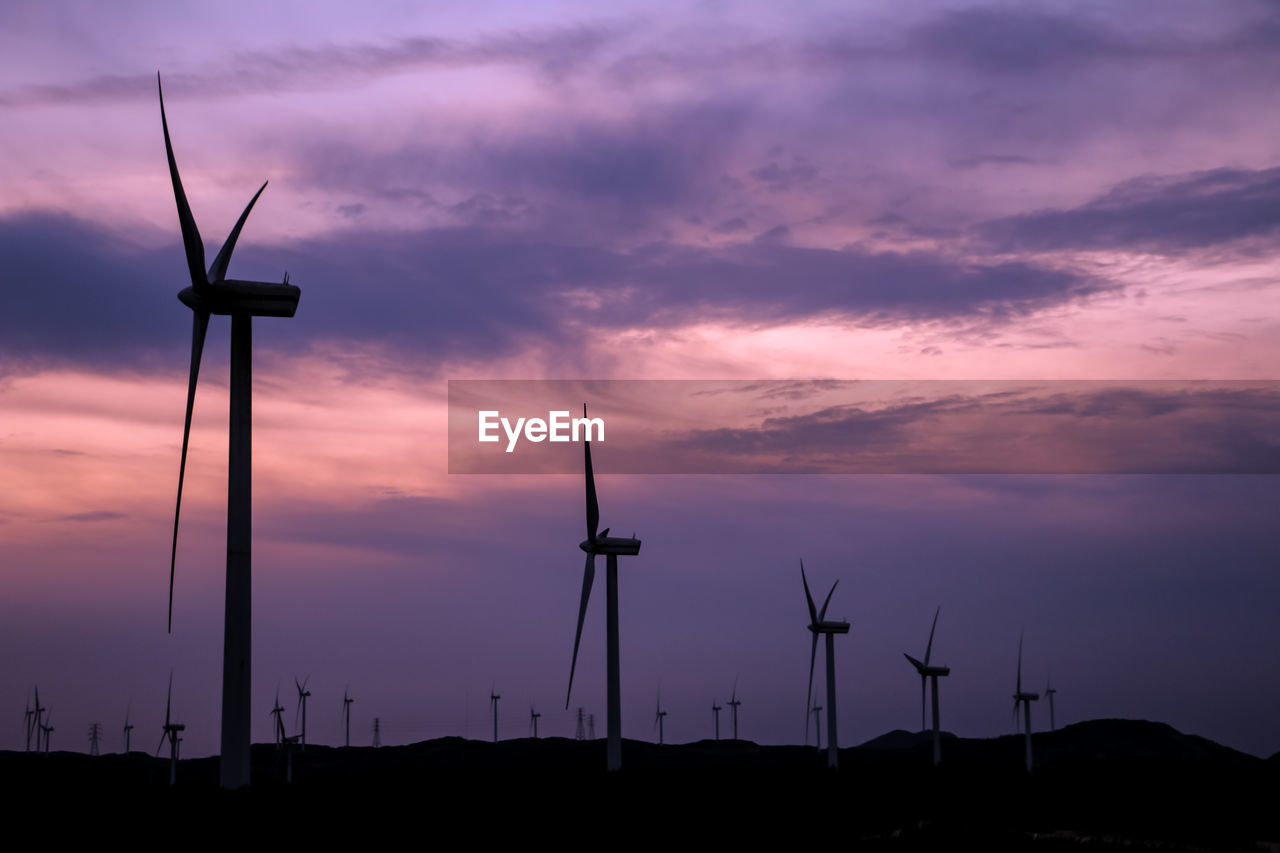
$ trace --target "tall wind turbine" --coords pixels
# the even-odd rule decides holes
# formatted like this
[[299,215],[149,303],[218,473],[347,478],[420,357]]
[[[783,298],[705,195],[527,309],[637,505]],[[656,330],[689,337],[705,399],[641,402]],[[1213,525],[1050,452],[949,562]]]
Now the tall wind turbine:
[[196,387],[204,341],[211,314],[231,315],[231,346],[227,550],[221,726],[220,786],[236,789],[250,784],[251,664],[251,464],[252,320],[253,316],[294,317],[301,291],[287,282],[272,283],[226,279],[226,274],[239,233],[266,183],[254,195],[206,272],[203,243],[184,191],[173,152],[160,89],[160,105],[168,164],[181,228],[191,286],[182,290],[177,297],[193,311],[192,349],[171,554],[168,625],[172,632],[174,571],[182,489]]
[[350,747],[350,705],[354,702],[353,698],[349,696],[349,685],[344,688],[343,709],[345,724],[345,741],[344,746]]
[[714,728],[714,738],[717,742],[720,738],[719,733],[719,713],[722,707],[717,704],[717,700],[713,698],[712,708]]
[[[606,612],[607,620],[607,767],[609,771],[621,769],[620,695],[617,582],[617,556],[637,556],[642,542],[635,538],[608,537],[610,527],[597,534],[599,522],[599,509],[591,460],[589,430],[587,440],[583,442],[585,466],[587,539],[578,545],[587,555],[584,570],[583,582],[569,683],[565,707],[569,707],[573,678],[587,605],[594,576],[594,560],[599,553],[607,556]],[[584,403],[584,420],[587,408]]]
[[171,718],[171,707],[172,673],[169,682],[166,705],[166,713],[162,736],[156,751],[157,758],[166,739],[170,742],[170,778],[169,782],[171,786],[176,785],[176,772],[178,757],[178,745],[180,741],[179,734],[185,729],[185,725],[172,723]]
[[130,722],[130,715],[131,705],[126,708],[126,718],[123,729],[124,742],[126,755],[130,752],[131,736],[131,732],[134,727]]
[[733,733],[733,739],[738,741],[738,711],[741,701],[736,699],[736,685],[737,681],[736,678],[731,695],[731,700],[727,703],[731,710],[732,725]]
[[491,687],[491,693],[490,698],[493,727],[493,742],[496,743],[498,739],[497,707],[498,701],[501,697],[495,693]]
[[309,681],[309,673],[300,684],[295,675],[295,685],[297,689],[298,697],[298,703],[295,710],[295,729],[298,724],[298,714],[301,713],[300,745],[300,749],[305,748],[306,740],[306,713],[307,699],[311,696],[311,692],[306,688]]
[[812,702],[812,682],[819,634],[825,636],[827,695],[826,705],[828,720],[828,768],[838,768],[838,747],[834,656],[834,635],[848,633],[851,627],[847,621],[826,621],[825,614],[838,580],[833,585],[820,611],[815,608],[801,561],[802,578],[810,619],[808,629],[812,634],[811,660],[808,690],[806,696],[806,730],[808,722],[808,712]]
[[905,653],[903,654],[921,676],[922,699],[921,712],[921,729],[925,728],[925,697],[926,681],[932,678],[933,762],[936,767],[940,762],[940,730],[938,684],[938,678],[948,676],[950,671],[948,666],[930,666],[932,644],[940,609],[940,604],[935,613],[923,662]]
[[1032,770],[1032,749],[1030,711],[1030,702],[1038,700],[1039,695],[1035,693],[1023,692],[1021,685],[1021,670],[1023,638],[1020,633],[1016,688],[1014,697],[1013,713],[1015,724],[1019,705],[1023,706],[1025,725],[1025,761],[1027,773]]
[[1058,691],[1051,686],[1051,672],[1047,679],[1044,694],[1047,699],[1049,704],[1050,720],[1050,731],[1056,731],[1056,723],[1054,709],[1054,695]]
[[664,744],[664,720],[668,712],[662,709],[661,702],[660,685],[659,687],[656,707],[655,720],[655,727],[658,732],[660,745]]

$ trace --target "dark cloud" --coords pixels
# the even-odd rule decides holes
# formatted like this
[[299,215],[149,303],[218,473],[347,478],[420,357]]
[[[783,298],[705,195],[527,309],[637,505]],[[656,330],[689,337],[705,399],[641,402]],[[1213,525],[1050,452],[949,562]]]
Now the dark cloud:
[[1273,234],[1280,225],[1280,167],[1261,170],[1217,169],[1173,177],[1142,177],[1122,183],[1097,199],[1073,210],[1048,210],[1013,216],[986,223],[980,230],[987,239],[1005,250],[1128,249],[1176,253],[1239,239]]
[[[286,268],[304,292],[297,316],[291,321],[271,321],[260,346],[301,350],[318,340],[377,341],[407,353],[489,357],[515,351],[533,339],[557,348],[573,347],[583,327],[675,327],[704,320],[765,326],[813,317],[842,317],[856,323],[894,325],[923,320],[1001,321],[1107,290],[1112,285],[1080,275],[1018,262],[976,264],[933,253],[882,254],[855,247],[827,250],[761,242],[716,249],[654,244],[627,251],[560,243],[494,229],[461,228],[402,233],[345,232],[291,246],[263,247],[242,239],[231,273],[269,281]],[[0,220],[0,248],[7,259],[0,306],[0,351],[6,359],[61,358],[84,362],[142,361],[162,349],[171,356],[189,345],[189,312],[175,300],[185,272],[180,248],[176,243],[158,251],[139,251],[83,223],[63,217],[39,216]]]

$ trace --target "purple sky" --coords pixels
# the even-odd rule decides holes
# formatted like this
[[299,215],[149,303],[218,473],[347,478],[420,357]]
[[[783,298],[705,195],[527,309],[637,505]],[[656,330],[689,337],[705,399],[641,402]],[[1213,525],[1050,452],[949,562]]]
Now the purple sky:
[[[161,70],[177,162],[211,253],[262,180],[271,180],[241,238],[231,275],[270,281],[287,270],[304,295],[294,320],[260,320],[255,331],[254,739],[268,740],[274,687],[292,713],[292,677],[311,673],[310,740],[339,742],[342,687],[352,685],[354,738],[365,743],[375,714],[391,744],[447,734],[487,736],[489,688],[500,692],[503,736],[524,735],[531,701],[547,734],[574,734],[563,704],[581,576],[581,477],[447,475],[447,379],[1273,379],[1280,329],[1276,236],[1280,221],[1279,8],[1272,2],[1103,4],[681,4],[468,3],[460,6],[275,4],[7,4],[0,20],[0,627],[1,748],[22,748],[20,708],[32,683],[53,713],[54,747],[86,749],[88,724],[102,722],[113,750],[129,703],[143,749],[157,741],[169,669],[189,756],[216,752],[224,564],[228,322],[211,323],[188,463],[172,637],[164,632],[168,553],[187,365],[188,311],[174,298],[186,276],[154,89]],[[1104,716],[1156,718],[1260,756],[1279,750],[1280,593],[1275,476],[610,476],[607,442],[596,455],[603,523],[644,539],[641,556],[623,562],[621,593],[624,735],[650,738],[659,680],[673,742],[711,736],[710,704],[739,683],[742,736],[765,743],[800,741],[809,639],[797,560],[854,628],[836,643],[842,743],[919,725],[918,681],[902,652],[922,653],[934,607],[943,604],[934,655],[954,671],[942,687],[943,727],[969,737],[1009,732],[1018,632],[1026,629],[1025,678],[1038,690],[1052,669],[1059,723]],[[604,584],[589,610],[573,697],[604,725]]]

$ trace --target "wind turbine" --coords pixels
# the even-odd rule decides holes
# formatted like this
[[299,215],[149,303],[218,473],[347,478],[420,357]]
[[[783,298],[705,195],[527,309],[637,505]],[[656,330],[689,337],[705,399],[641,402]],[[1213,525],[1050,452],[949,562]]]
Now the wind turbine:
[[345,722],[345,746],[350,747],[350,713],[349,706],[354,702],[353,698],[349,696],[349,685],[344,687],[343,710]]
[[206,272],[203,243],[184,191],[172,149],[158,73],[157,78],[167,159],[181,228],[191,286],[182,290],[177,297],[193,311],[192,347],[171,556],[168,626],[172,632],[174,572],[180,507],[194,401],[203,346],[211,313],[231,315],[231,346],[227,548],[221,724],[220,786],[229,789],[250,784],[251,667],[251,461],[252,317],[257,316],[294,317],[301,291],[287,282],[272,283],[226,279],[226,274],[239,233],[266,183],[254,195]]
[[660,685],[659,687],[656,707],[655,720],[655,726],[659,735],[659,743],[661,746],[664,742],[664,720],[668,712],[662,709],[661,702]]
[[493,741],[495,744],[498,740],[497,723],[497,705],[498,701],[501,697],[495,693],[491,687],[490,699],[493,724]]
[[131,732],[134,727],[130,722],[130,717],[131,703],[126,710],[126,718],[123,730],[126,756],[130,752],[131,736]]
[[41,706],[39,698],[38,685],[34,687],[34,707],[29,709],[30,719],[28,731],[28,749],[30,742],[30,737],[34,732],[36,741],[35,748],[36,753],[41,751],[41,740],[43,732],[42,716],[47,709]]
[[305,748],[306,740],[306,712],[307,698],[311,696],[311,692],[306,689],[309,681],[309,673],[300,684],[295,675],[295,683],[298,695],[298,704],[295,710],[295,728],[297,727],[298,719],[299,711],[301,715],[300,744],[300,748]]
[[1056,724],[1054,710],[1054,695],[1058,691],[1051,686],[1051,672],[1047,679],[1044,694],[1047,699],[1049,704],[1050,720],[1050,731],[1056,731]]
[[727,703],[731,710],[733,734],[733,739],[738,741],[738,707],[742,702],[736,699],[736,685],[737,681],[736,678],[732,691],[731,700]]
[[812,703],[812,681],[819,635],[825,635],[827,694],[826,704],[828,719],[828,768],[838,768],[838,751],[834,651],[834,635],[848,633],[851,627],[847,621],[825,621],[825,614],[838,580],[833,585],[820,611],[815,608],[801,561],[802,582],[804,587],[810,618],[808,629],[812,634],[811,660],[808,691],[806,697],[806,743],[807,737],[808,711]]
[[176,785],[176,772],[178,757],[178,745],[180,741],[179,734],[185,729],[185,725],[171,723],[171,717],[172,672],[169,682],[166,705],[166,713],[162,736],[156,751],[157,758],[167,738],[170,744],[170,786]]
[[51,725],[51,711],[45,718],[45,722],[40,725],[40,729],[43,734],[44,740],[44,753],[48,754],[50,747],[50,735],[56,730]]
[[279,687],[277,687],[275,700],[273,708],[269,715],[275,717],[275,724],[274,728],[275,738],[275,742],[278,748],[284,745],[286,738],[285,730],[282,720],[282,715],[285,709],[279,702]]
[[[597,534],[599,511],[590,452],[590,436],[588,428],[587,440],[583,442],[585,466],[587,539],[578,545],[586,554],[583,582],[569,683],[565,706],[568,710],[584,619],[594,576],[594,560],[599,553],[607,556],[606,612],[607,620],[607,769],[611,771],[621,769],[620,693],[617,584],[617,556],[637,556],[642,542],[634,538],[608,537],[610,527]],[[584,420],[587,407],[584,403]]]
[[925,727],[925,695],[926,681],[932,678],[933,759],[934,766],[940,764],[940,731],[938,685],[938,678],[948,676],[950,671],[948,666],[930,666],[931,649],[940,609],[940,604],[935,613],[923,662],[905,653],[903,654],[921,676],[922,699],[921,714],[921,729]]
[[722,707],[717,704],[717,700],[713,698],[713,703],[712,708],[714,727],[714,737],[717,742],[720,738],[719,733],[719,713]]
[[1013,715],[1015,723],[1020,702],[1024,710],[1025,730],[1025,761],[1027,773],[1032,771],[1032,749],[1030,711],[1030,702],[1038,700],[1039,695],[1035,693],[1023,692],[1021,685],[1021,669],[1023,637],[1020,633],[1016,688],[1014,696]]
[[[811,713],[814,715],[815,719],[816,746],[820,753],[821,750],[821,713],[824,708],[820,705],[814,705],[811,709]],[[807,743],[807,733],[806,735],[806,745]]]
[[533,739],[538,739],[538,720],[542,714],[537,712],[532,704],[530,706],[530,722]]
[[29,690],[24,717],[24,723],[26,731],[26,751],[31,752],[31,740],[33,732],[35,726],[34,722],[35,712],[31,706],[31,694]]

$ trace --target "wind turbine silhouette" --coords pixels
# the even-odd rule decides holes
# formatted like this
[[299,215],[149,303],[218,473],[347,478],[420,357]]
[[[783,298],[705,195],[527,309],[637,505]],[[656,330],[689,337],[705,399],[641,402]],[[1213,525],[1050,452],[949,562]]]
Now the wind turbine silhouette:
[[279,702],[279,685],[277,688],[274,705],[269,715],[275,717],[275,724],[274,728],[275,740],[278,749],[284,745],[286,738],[285,730],[282,720],[282,715],[285,709]]
[[948,676],[950,671],[948,666],[930,666],[931,649],[940,609],[940,604],[935,613],[923,662],[905,653],[903,654],[921,676],[921,730],[925,728],[925,697],[926,681],[932,679],[933,756],[933,763],[936,767],[940,762],[940,731],[938,685],[938,678]]
[[28,726],[28,749],[30,749],[30,743],[31,735],[34,734],[36,742],[35,749],[37,753],[41,751],[41,739],[44,731],[42,721],[42,716],[47,709],[41,706],[38,691],[38,684],[34,688],[34,700],[35,704],[33,708],[29,708],[28,712],[30,716]]
[[538,720],[542,714],[535,711],[534,705],[530,704],[530,722],[533,739],[538,739]]
[[828,768],[838,768],[838,751],[834,651],[834,635],[848,633],[851,627],[847,621],[825,621],[825,614],[838,580],[833,585],[820,611],[816,610],[808,585],[801,559],[802,580],[810,616],[808,629],[812,634],[811,660],[808,691],[806,695],[806,743],[807,739],[808,711],[812,704],[812,684],[818,639],[819,635],[825,635],[827,694],[826,704],[828,717]]
[[1051,686],[1051,672],[1047,678],[1044,694],[1049,703],[1050,721],[1050,731],[1056,731],[1056,725],[1054,707],[1054,695],[1058,691]]
[[44,753],[47,755],[50,750],[50,735],[56,730],[51,725],[51,711],[45,716],[45,722],[40,725],[40,729],[43,734],[44,742]]
[[658,732],[660,745],[664,744],[664,720],[668,712],[662,709],[661,704],[661,693],[659,684],[656,707],[655,720],[655,727]]
[[349,706],[354,702],[353,698],[349,696],[349,685],[344,687],[343,710],[345,722],[345,741],[344,746],[350,747],[350,715]]
[[131,704],[127,707],[126,714],[126,718],[123,730],[125,749],[126,756],[130,752],[131,732],[134,727],[130,722],[130,718]]
[[714,738],[717,742],[720,738],[719,733],[719,713],[722,707],[717,704],[717,700],[713,698],[712,708],[714,728]]
[[24,721],[26,732],[26,751],[30,753],[32,735],[35,730],[35,712],[31,705],[31,694],[29,690],[27,698],[26,708],[24,716]]
[[736,686],[737,680],[735,677],[735,681],[731,695],[731,700],[727,703],[731,710],[733,734],[733,740],[738,740],[738,707],[742,702],[736,699]]
[[490,699],[493,725],[493,741],[495,744],[498,740],[497,707],[498,701],[501,697],[495,693],[491,686],[491,692]]
[[231,315],[231,350],[227,549],[221,725],[220,785],[226,789],[247,786],[250,781],[251,665],[251,467],[252,317],[257,316],[292,317],[296,312],[301,290],[287,282],[272,283],[226,279],[226,274],[240,231],[266,183],[254,195],[206,272],[203,243],[180,179],[169,135],[159,74],[157,79],[167,159],[179,217],[191,286],[182,290],[177,297],[193,311],[192,349],[171,554],[168,627],[172,632],[174,579],[179,518],[194,399],[204,341],[211,313]]
[[1014,696],[1013,715],[1015,726],[1018,709],[1020,702],[1024,710],[1025,730],[1025,762],[1027,773],[1032,771],[1032,743],[1031,736],[1030,703],[1038,700],[1039,695],[1035,693],[1023,692],[1021,685],[1021,672],[1023,637],[1020,632],[1017,676],[1016,687]]
[[179,734],[185,730],[185,725],[172,723],[171,715],[172,672],[169,681],[166,704],[166,713],[162,736],[156,751],[157,758],[167,738],[170,744],[170,777],[169,784],[172,786],[176,784],[176,772],[178,757],[178,745],[180,741]]
[[300,749],[305,748],[306,740],[306,713],[307,699],[311,696],[311,692],[306,689],[309,681],[309,673],[300,684],[295,675],[295,685],[297,689],[298,697],[298,704],[295,710],[295,728],[297,727],[299,710],[301,714],[300,745]]
[[637,556],[642,542],[635,538],[608,537],[610,527],[597,534],[599,522],[599,511],[590,452],[590,437],[588,428],[587,440],[583,442],[585,466],[587,538],[578,546],[587,554],[584,569],[583,583],[565,709],[569,707],[573,678],[587,605],[594,576],[594,559],[599,554],[607,555],[606,613],[607,623],[607,770],[621,769],[620,695],[617,584],[617,556]]

